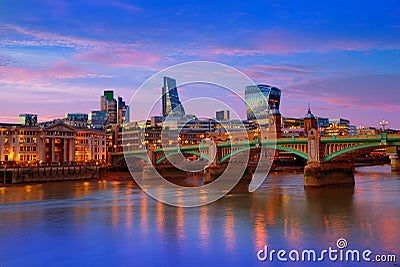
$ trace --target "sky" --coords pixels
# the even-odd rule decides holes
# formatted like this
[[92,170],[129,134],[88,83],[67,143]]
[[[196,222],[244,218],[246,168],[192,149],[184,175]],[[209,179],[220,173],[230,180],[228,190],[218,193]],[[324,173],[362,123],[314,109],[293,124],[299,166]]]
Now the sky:
[[[0,4],[0,62],[1,122],[17,122],[19,113],[38,113],[40,121],[60,117],[69,112],[88,112],[99,108],[99,98],[104,90],[112,89],[129,102],[138,88],[149,78],[164,68],[190,61],[213,61],[231,66],[242,72],[255,82],[277,86],[282,90],[281,112],[284,117],[304,117],[309,103],[314,114],[321,117],[350,119],[352,124],[358,126],[378,126],[382,119],[389,120],[389,127],[400,129],[400,3],[395,1],[259,1],[147,1],[101,0],[97,1],[79,0],[13,1],[3,0]],[[224,89],[206,86],[183,86],[179,92],[182,102],[188,101],[198,95],[218,95],[235,106],[235,101]],[[215,110],[205,110],[203,104],[196,107],[189,104],[186,109],[205,116],[213,116]],[[132,106],[132,112],[140,115],[140,110]],[[161,95],[162,80],[157,89]],[[244,103],[243,107],[240,116],[244,116]]]

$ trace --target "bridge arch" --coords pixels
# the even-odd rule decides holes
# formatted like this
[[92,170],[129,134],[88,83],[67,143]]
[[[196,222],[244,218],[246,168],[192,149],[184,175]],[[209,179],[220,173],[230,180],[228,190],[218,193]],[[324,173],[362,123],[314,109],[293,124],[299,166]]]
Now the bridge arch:
[[160,163],[164,160],[169,156],[171,156],[182,153],[183,154],[189,154],[196,155],[209,161],[210,160],[208,156],[204,155],[199,152],[195,151],[173,151],[175,152],[168,153],[168,154],[161,157],[156,161],[156,165]]
[[335,152],[325,157],[324,157],[323,161],[326,162],[334,159],[339,157],[356,151],[360,153],[357,154],[361,155],[371,151],[377,148],[381,147],[383,146],[377,143],[368,143],[370,144],[365,144],[353,146],[348,147]]
[[127,153],[124,155],[123,153],[115,162],[114,160],[113,164],[117,164],[126,158],[136,158],[141,159],[147,162],[150,162],[149,158],[145,155],[137,154],[131,154]]
[[275,148],[278,150],[289,152],[294,154],[305,159],[306,160],[308,160],[308,156],[307,154],[297,150],[287,147],[281,146],[282,145],[277,145]]
[[[278,150],[285,151],[292,153],[307,160],[308,160],[308,156],[307,154],[297,150],[279,145],[274,145],[268,144],[270,145],[263,145],[262,148],[274,149]],[[233,151],[230,153],[221,158],[220,161],[221,163],[228,159],[229,158],[239,153],[243,152],[247,150],[250,150],[256,148],[253,146],[249,146]]]

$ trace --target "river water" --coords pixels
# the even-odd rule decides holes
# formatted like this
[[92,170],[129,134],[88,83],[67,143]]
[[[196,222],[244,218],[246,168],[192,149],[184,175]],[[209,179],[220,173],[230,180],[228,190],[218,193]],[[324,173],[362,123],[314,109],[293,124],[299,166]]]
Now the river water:
[[[299,250],[310,249],[321,250],[330,247],[336,248],[336,241],[340,238],[346,238],[349,248],[362,250],[369,249],[375,254],[395,254],[399,263],[400,233],[400,175],[391,173],[390,166],[356,168],[356,186],[352,188],[339,188],[304,190],[302,173],[271,173],[260,189],[253,193],[248,193],[246,185],[240,185],[225,197],[211,204],[197,208],[178,208],[160,203],[147,196],[133,181],[82,181],[21,185],[0,188],[0,266],[219,266],[310,266],[318,263],[301,262],[281,263],[276,260],[261,262],[257,259],[257,252],[266,245],[271,249]],[[317,265],[334,266],[349,266],[342,262],[331,262],[327,260]],[[367,266],[399,266],[394,263],[376,263]],[[357,264],[353,262],[349,265],[366,266],[365,262]]]

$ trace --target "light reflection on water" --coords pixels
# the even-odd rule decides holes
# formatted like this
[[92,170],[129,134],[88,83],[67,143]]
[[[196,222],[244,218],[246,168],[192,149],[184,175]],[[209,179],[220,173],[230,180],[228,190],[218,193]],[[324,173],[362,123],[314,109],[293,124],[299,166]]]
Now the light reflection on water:
[[378,253],[398,253],[400,236],[398,229],[400,225],[400,175],[390,173],[390,166],[358,168],[356,175],[356,187],[303,190],[303,174],[283,173],[272,173],[259,190],[252,194],[247,192],[247,185],[240,185],[222,199],[209,205],[195,208],[178,208],[160,203],[144,194],[132,181],[111,181],[67,182],[0,187],[0,266],[86,265],[157,266],[163,265],[182,266],[213,266],[226,265],[247,266],[268,264],[257,262],[256,251],[267,245],[272,249],[325,249],[330,246],[334,247],[337,239],[343,237],[348,240],[350,248],[370,249]]

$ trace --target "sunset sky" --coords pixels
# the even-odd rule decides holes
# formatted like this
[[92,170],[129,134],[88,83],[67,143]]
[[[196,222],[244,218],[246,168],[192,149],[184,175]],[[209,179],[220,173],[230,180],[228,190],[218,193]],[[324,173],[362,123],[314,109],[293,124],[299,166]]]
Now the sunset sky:
[[[380,120],[387,119],[391,128],[400,128],[400,1],[335,1],[330,4],[326,1],[139,1],[132,2],[107,0],[91,1],[84,0],[74,1],[49,0],[45,1],[13,1],[3,0],[0,4],[0,80],[1,104],[0,122],[16,122],[19,113],[38,113],[40,121],[63,116],[68,112],[88,112],[99,108],[99,98],[104,89],[114,89],[117,95],[123,96],[129,102],[135,91],[144,81],[162,69],[176,64],[195,60],[219,62],[233,67],[246,74],[257,83],[276,85],[282,90],[281,112],[283,116],[301,117],[305,115],[309,102],[315,115],[333,118],[340,117],[350,119],[355,126],[378,126]],[[201,86],[179,91],[183,101],[190,99]]]

